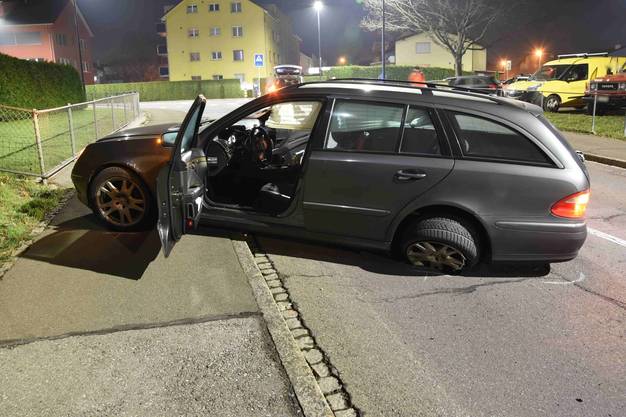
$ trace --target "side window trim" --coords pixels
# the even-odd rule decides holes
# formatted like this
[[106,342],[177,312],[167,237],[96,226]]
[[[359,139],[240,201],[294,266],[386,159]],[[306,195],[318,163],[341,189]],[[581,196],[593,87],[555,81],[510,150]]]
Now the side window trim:
[[[405,110],[403,117],[403,122],[401,135],[396,152],[398,155],[402,155],[437,158],[453,158],[453,152],[449,142],[448,134],[445,130],[443,121],[441,120],[439,112],[433,107],[421,104],[407,104]],[[406,118],[411,108],[421,109],[427,112],[434,126],[440,147],[441,153],[440,155],[432,154],[405,152],[401,152],[406,126]]]
[[394,155],[398,154],[397,150],[402,136],[403,126],[401,123],[394,147],[394,151],[378,151],[356,150],[338,150],[330,148],[327,148],[328,141],[330,137],[330,131],[332,123],[332,118],[338,100],[339,101],[364,103],[374,105],[387,105],[391,106],[402,107],[402,123],[406,115],[407,110],[405,105],[396,101],[386,100],[376,100],[373,98],[369,99],[360,97],[340,96],[336,96],[331,98],[333,100],[325,135],[320,150],[326,152],[358,153],[373,154]]
[[[448,126],[454,138],[455,147],[458,159],[462,159],[471,160],[534,166],[556,168],[564,169],[563,165],[550,150],[531,134],[517,125],[510,123],[495,116],[463,109],[445,108],[441,110]],[[482,156],[473,156],[465,154],[460,143],[459,132],[459,127],[454,117],[454,113],[465,114],[488,120],[506,127],[512,130],[536,146],[552,163],[543,163],[528,161]]]

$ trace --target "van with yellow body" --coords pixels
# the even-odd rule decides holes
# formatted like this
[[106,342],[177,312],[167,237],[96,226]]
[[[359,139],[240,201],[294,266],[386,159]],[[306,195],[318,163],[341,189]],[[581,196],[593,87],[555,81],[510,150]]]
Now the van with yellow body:
[[585,54],[559,55],[558,59],[546,62],[528,81],[521,81],[509,84],[505,95],[538,104],[542,103],[545,111],[557,112],[561,107],[585,108],[583,97],[590,81],[596,78],[616,73],[626,62],[626,57],[608,56],[607,52],[600,54]]

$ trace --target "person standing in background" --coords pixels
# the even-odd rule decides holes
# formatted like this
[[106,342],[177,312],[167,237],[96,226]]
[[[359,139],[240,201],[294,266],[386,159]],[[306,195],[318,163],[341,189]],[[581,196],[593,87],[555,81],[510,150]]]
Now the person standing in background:
[[408,77],[408,81],[411,81],[415,86],[422,87],[424,86],[425,79],[425,75],[424,74],[419,66],[415,66],[411,72]]

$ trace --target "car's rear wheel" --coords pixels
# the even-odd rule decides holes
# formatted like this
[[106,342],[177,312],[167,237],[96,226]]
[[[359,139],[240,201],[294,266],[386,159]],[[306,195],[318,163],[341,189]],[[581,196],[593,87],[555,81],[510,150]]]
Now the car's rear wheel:
[[548,97],[544,99],[543,106],[545,111],[554,112],[558,112],[559,109],[561,104],[561,100],[559,96],[555,94],[553,94],[548,96]]
[[90,200],[94,214],[109,228],[120,231],[132,231],[144,229],[154,221],[153,215],[154,211],[153,202],[149,191],[141,179],[133,173],[121,167],[110,167],[101,171],[93,180],[90,189]]
[[408,225],[402,235],[398,247],[403,257],[410,263],[418,267],[424,267],[446,273],[459,273],[475,266],[479,259],[479,247],[478,240],[470,224],[463,221],[444,217],[433,217],[418,220]]

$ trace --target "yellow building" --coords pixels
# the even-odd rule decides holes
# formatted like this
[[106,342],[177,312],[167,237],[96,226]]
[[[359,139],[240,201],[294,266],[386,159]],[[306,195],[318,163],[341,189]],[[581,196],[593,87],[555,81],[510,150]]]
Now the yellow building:
[[[396,42],[395,49],[396,65],[415,65],[423,67],[434,67],[454,69],[454,60],[449,50],[442,46],[431,38],[427,33],[421,33],[401,38]],[[462,70],[470,72],[481,71],[485,71],[487,64],[487,51],[478,46],[473,49],[468,50],[463,58],[462,65]]]
[[[299,42],[293,31],[291,19],[273,5],[262,7],[250,0],[183,0],[167,12],[163,18],[167,41],[167,58],[169,71],[161,71],[162,76],[168,73],[170,81],[218,79],[240,79],[247,88],[260,77],[271,76],[273,66],[284,64],[299,64]],[[254,54],[263,54],[265,66],[259,70],[254,63]]]

